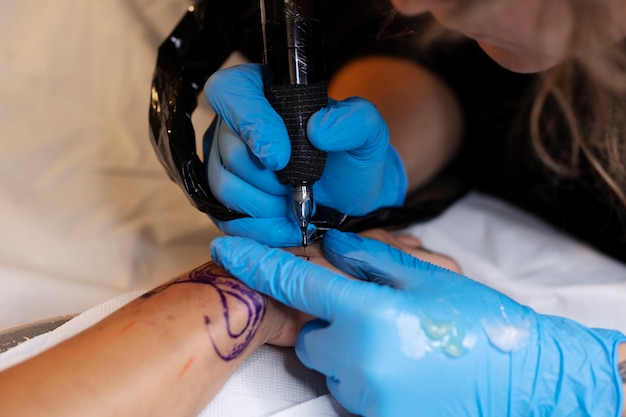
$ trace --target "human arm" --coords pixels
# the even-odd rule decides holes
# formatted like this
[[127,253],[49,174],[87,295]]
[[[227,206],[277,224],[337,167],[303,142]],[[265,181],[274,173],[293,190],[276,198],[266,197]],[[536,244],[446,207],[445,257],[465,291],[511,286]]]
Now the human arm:
[[253,288],[322,319],[308,324],[301,330],[295,350],[304,364],[325,374],[330,391],[348,410],[368,417],[405,415],[419,409],[426,415],[553,415],[589,415],[618,416],[623,403],[622,383],[618,373],[618,348],[626,339],[620,332],[588,328],[565,318],[539,314],[496,291],[462,276],[427,264],[378,242],[331,230],[323,240],[324,255],[340,270],[369,282],[350,281],[329,271],[302,264],[298,260],[243,238],[220,238],[212,243],[213,259]]
[[277,344],[290,344],[288,326],[297,326],[296,320],[287,309],[250,290],[210,262],[147,293],[85,331],[37,356],[0,373],[0,402],[3,416],[105,416],[122,415],[145,416],[195,416],[208,403],[246,357],[265,341],[272,341]]
[[372,102],[379,110],[389,129],[391,144],[401,156],[408,180],[408,194],[418,189],[434,177],[454,156],[459,149],[461,143],[462,119],[459,103],[448,86],[430,71],[413,60],[398,57],[377,55],[353,60],[338,70],[329,84],[329,95],[338,100],[354,96],[362,97]]

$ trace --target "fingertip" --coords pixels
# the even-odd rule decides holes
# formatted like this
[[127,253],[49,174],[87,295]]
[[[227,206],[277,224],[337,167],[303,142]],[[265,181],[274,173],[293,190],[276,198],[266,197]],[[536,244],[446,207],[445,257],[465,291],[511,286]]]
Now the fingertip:
[[385,148],[389,140],[389,135],[387,125],[375,105],[365,99],[358,97],[351,97],[344,100],[335,102],[315,113],[310,119],[307,125],[307,133],[312,144],[321,150],[330,152],[354,150],[363,146]]
[[390,244],[369,238],[364,238],[356,234],[335,231],[325,234],[322,246],[322,252],[329,262],[342,271],[346,273],[364,280],[391,287],[408,289],[419,286],[422,281],[434,278],[442,279],[459,274],[427,261],[422,260]]
[[230,258],[229,255],[232,250],[234,242],[239,238],[231,236],[221,236],[214,239],[210,244],[210,252],[212,260],[221,266],[228,270],[230,266],[228,262]]
[[253,123],[240,124],[241,133],[242,137],[253,153],[265,167],[273,171],[277,171],[283,169],[288,164],[291,153],[291,144],[287,130],[281,117],[267,104],[267,111],[263,111],[267,118],[263,121],[257,121]]
[[257,89],[262,90],[263,86],[262,77],[262,69],[260,64],[252,63],[243,63],[219,70],[210,75],[205,84],[203,89],[205,95],[209,101],[226,86],[241,86],[243,80],[251,84]]
[[224,240],[228,238],[229,237],[223,236],[219,236],[215,238],[210,242],[210,247],[211,253],[212,255],[216,253],[220,250],[223,245]]
[[356,233],[350,232],[343,232],[336,229],[330,229],[325,233],[322,245],[323,250],[327,250],[331,253],[343,253],[352,251],[359,248],[366,239]]
[[368,280],[367,267],[375,257],[375,254],[371,253],[369,249],[364,247],[365,239],[355,233],[349,232],[341,232],[335,229],[329,229],[326,233],[322,242],[322,252],[329,262],[340,269],[344,272],[364,280]]
[[320,370],[318,366],[315,365],[315,362],[310,353],[311,338],[314,337],[315,333],[320,330],[328,327],[329,323],[326,321],[319,319],[314,319],[303,325],[298,334],[295,345],[295,351],[296,355],[305,366],[310,369]]
[[322,249],[337,253],[338,252],[346,248],[346,245],[353,248],[353,245],[358,245],[363,242],[364,238],[357,234],[352,232],[344,232],[337,229],[331,229],[327,230],[325,234],[322,243]]

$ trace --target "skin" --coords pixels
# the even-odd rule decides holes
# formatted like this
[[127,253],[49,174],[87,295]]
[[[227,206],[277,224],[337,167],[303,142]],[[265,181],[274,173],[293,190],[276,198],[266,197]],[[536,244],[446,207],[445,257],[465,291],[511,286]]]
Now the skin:
[[[435,176],[456,154],[460,147],[463,127],[462,112],[458,102],[449,87],[435,75],[409,60],[386,56],[372,56],[353,61],[340,69],[329,82],[329,95],[338,100],[353,96],[363,97],[374,103],[388,124],[391,143],[402,156],[407,175],[409,193],[419,189]],[[486,53],[499,64],[513,71],[526,73],[542,71],[556,65],[566,54],[572,27],[572,18],[564,0],[543,1],[533,0],[521,2],[514,0],[494,0],[486,2],[479,20],[455,13],[459,0],[391,0],[392,5],[402,14],[415,15],[430,12],[442,25],[476,40]],[[624,16],[622,0],[611,0],[617,16]],[[616,25],[616,33],[624,34],[624,30]]]
[[502,66],[513,71],[524,73],[542,71],[554,66],[563,59],[568,49],[568,42],[571,36],[573,19],[566,0],[530,0],[522,2],[511,0],[501,0],[488,2],[480,11],[480,18],[473,18],[466,16],[458,16],[455,12],[458,2],[454,0],[392,0],[391,2],[401,14],[412,15],[430,12],[441,25],[459,32],[470,38],[475,39],[486,53]]
[[339,70],[329,83],[329,95],[339,101],[355,95],[364,98],[375,104],[388,125],[391,143],[402,157],[408,180],[408,192],[418,189],[434,177],[439,171],[457,152],[461,143],[462,119],[460,108],[453,94],[445,84],[434,75],[411,61],[392,57],[380,56],[372,56],[353,61]]
[[[310,318],[252,291],[210,262],[169,281],[138,298],[88,329],[40,354],[0,373],[0,400],[2,415],[19,417],[34,416],[61,417],[84,416],[96,417],[125,416],[148,417],[196,416],[217,393],[241,363],[256,349],[264,343],[286,346],[293,345],[297,331]],[[382,231],[371,231],[368,236],[379,237],[431,262],[441,262],[441,266],[458,267],[452,260],[424,250],[419,240],[404,236],[394,237]],[[312,262],[329,267],[316,244],[304,249],[300,248],[286,249],[299,256],[305,256]]]

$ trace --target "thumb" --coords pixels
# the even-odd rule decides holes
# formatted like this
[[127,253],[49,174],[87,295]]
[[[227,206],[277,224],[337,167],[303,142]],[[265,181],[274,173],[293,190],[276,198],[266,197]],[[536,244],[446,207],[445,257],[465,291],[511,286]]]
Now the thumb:
[[351,97],[342,101],[330,100],[328,105],[312,115],[307,125],[307,132],[312,145],[321,150],[331,152],[349,151],[353,156],[369,160],[374,155],[378,156],[385,155],[389,144],[389,134],[386,122],[372,103],[359,97]]
[[326,232],[322,244],[322,250],[325,257],[336,267],[346,273],[364,280],[401,289],[415,289],[425,282],[435,277],[440,280],[456,273],[421,260],[388,244],[372,239],[365,238],[353,233],[339,231],[332,229]]
[[214,261],[251,288],[269,296],[291,307],[330,322],[335,318],[336,309],[349,307],[358,299],[355,295],[366,291],[367,283],[351,280],[322,267],[306,261],[280,249],[272,249],[248,238],[223,236],[213,240],[211,244],[211,254]]

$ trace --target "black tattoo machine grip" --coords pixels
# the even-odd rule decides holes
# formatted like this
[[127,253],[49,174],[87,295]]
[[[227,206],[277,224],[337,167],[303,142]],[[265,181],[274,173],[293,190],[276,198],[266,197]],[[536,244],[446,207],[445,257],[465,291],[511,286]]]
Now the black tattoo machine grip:
[[321,178],[326,160],[326,153],[318,150],[309,142],[306,130],[310,115],[328,104],[326,72],[324,54],[323,0],[260,0],[264,47],[263,51],[265,95],[272,106],[284,120],[292,145],[290,161],[286,167],[277,173],[279,179],[282,183],[291,185],[293,192],[293,210],[303,234],[303,245],[307,244],[306,230],[313,210],[312,184]]
[[290,161],[285,168],[277,172],[279,179],[282,183],[297,186],[304,184],[312,184],[320,178],[326,161],[326,153],[315,148],[310,144],[306,131],[306,124],[312,114],[327,104],[327,90],[325,82],[311,85],[275,85],[267,87],[265,94],[272,106],[283,119],[291,141],[292,148]]

